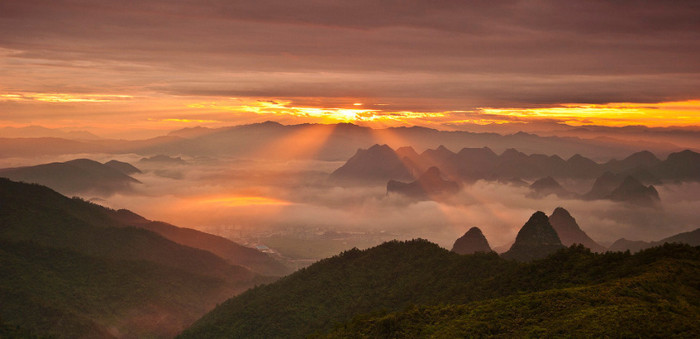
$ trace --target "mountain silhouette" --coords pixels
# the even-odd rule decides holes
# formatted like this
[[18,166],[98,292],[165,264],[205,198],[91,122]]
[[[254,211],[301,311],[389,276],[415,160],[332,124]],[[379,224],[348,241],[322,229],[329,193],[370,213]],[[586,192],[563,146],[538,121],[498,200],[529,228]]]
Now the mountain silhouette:
[[581,244],[587,248],[591,249],[594,252],[605,252],[605,248],[590,238],[579,226],[576,221],[567,210],[561,207],[557,207],[549,217],[549,221],[551,225],[557,233],[563,245],[568,246],[575,244]]
[[603,170],[599,164],[588,158],[584,157],[579,154],[575,154],[566,161],[565,169],[559,174],[567,177],[580,178],[587,178],[594,177],[600,174]]
[[611,251],[626,251],[637,252],[644,249],[662,245],[666,243],[672,243],[687,244],[693,246],[700,246],[700,228],[699,228],[692,231],[684,232],[661,239],[661,240],[649,242],[645,241],[638,241],[628,240],[624,238],[619,239],[610,246],[608,250]]
[[658,193],[653,185],[645,186],[632,176],[627,176],[621,184],[609,194],[609,200],[626,202],[642,206],[656,206],[660,200]]
[[529,196],[538,198],[545,197],[551,194],[557,195],[559,197],[566,197],[571,196],[571,193],[561,186],[554,178],[550,177],[546,177],[537,180],[529,186],[530,190]]
[[639,151],[641,152],[634,153],[627,157],[621,160],[617,160],[613,159],[605,164],[604,165],[608,171],[613,171],[617,173],[622,172],[633,170],[639,168],[652,168],[659,165],[661,162],[652,152],[646,151]]
[[700,153],[695,152],[688,150],[669,154],[666,160],[658,164],[655,169],[655,174],[661,179],[667,179],[677,181],[700,181]]
[[590,191],[582,196],[585,200],[593,200],[604,199],[608,198],[613,191],[622,184],[624,180],[623,176],[614,174],[610,171],[606,171],[600,176],[596,179]]
[[460,254],[472,254],[478,252],[493,252],[489,245],[486,238],[478,227],[472,227],[461,237],[456,240],[451,251]]
[[359,149],[354,156],[347,161],[343,166],[337,169],[330,175],[330,179],[335,182],[355,182],[360,181],[381,182],[385,182],[389,180],[414,180],[412,172],[399,157],[393,149],[386,145],[375,145],[367,149]]
[[[415,176],[433,166],[440,168],[449,179],[471,182],[481,179],[498,181],[511,178],[539,179],[548,177],[581,179],[614,176],[626,176],[631,175],[647,183],[659,183],[665,180],[678,181],[687,181],[700,180],[700,154],[690,151],[669,154],[668,160],[661,161],[648,151],[636,153],[620,161],[612,160],[603,165],[576,153],[566,161],[557,155],[532,154],[528,155],[510,147],[498,156],[490,148],[464,148],[455,154],[446,147],[442,145],[435,149],[428,149],[419,155],[412,147],[402,147],[395,151],[383,144],[380,151],[368,153],[359,151],[330,177],[349,177],[356,181],[376,181],[377,177],[388,177],[388,172],[395,176]],[[591,196],[584,196],[585,199],[602,199],[608,197],[595,194]],[[386,180],[408,180],[410,179],[394,177]],[[573,196],[567,192],[559,192],[567,196]],[[376,145],[369,149],[380,147]]]
[[111,160],[103,164],[119,171],[127,175],[142,173],[142,171],[137,168],[129,163],[115,160]]
[[5,177],[13,180],[44,185],[65,194],[85,193],[89,194],[110,195],[117,192],[130,191],[133,185],[141,182],[108,165],[88,159],[76,159],[65,162],[58,162],[33,166],[13,168],[0,169],[0,177]]
[[456,182],[443,179],[440,170],[436,167],[431,167],[416,180],[409,183],[405,183],[393,180],[389,180],[387,184],[387,194],[392,193],[396,193],[415,198],[424,199],[434,199],[439,197],[443,197],[455,194],[459,191],[459,186]]
[[152,231],[135,227],[114,217],[115,211],[77,198],[68,198],[44,186],[14,182],[0,177],[0,272],[4,278],[0,286],[0,298],[4,306],[0,309],[2,321],[32,329],[42,336],[69,337],[171,337],[216,304],[228,297],[265,280],[243,267],[229,264],[223,259],[210,252],[178,244]]
[[545,213],[539,211],[534,213],[520,230],[516,238],[515,242],[508,251],[502,254],[502,258],[513,259],[519,261],[529,261],[543,258],[552,253],[564,247],[557,233],[550,223],[548,218]]
[[128,225],[145,229],[159,234],[165,238],[180,244],[194,248],[205,250],[211,252],[224,259],[231,264],[245,267],[256,273],[268,276],[282,276],[292,272],[291,270],[276,260],[266,254],[255,249],[240,245],[228,239],[215,235],[188,228],[179,227],[163,222],[149,220],[128,210],[121,209],[114,211],[109,211],[110,215],[114,218]]
[[651,242],[630,240],[623,238],[617,240],[609,246],[608,250],[614,252],[623,252],[628,250],[631,252],[638,252],[642,250],[647,248],[652,247]]

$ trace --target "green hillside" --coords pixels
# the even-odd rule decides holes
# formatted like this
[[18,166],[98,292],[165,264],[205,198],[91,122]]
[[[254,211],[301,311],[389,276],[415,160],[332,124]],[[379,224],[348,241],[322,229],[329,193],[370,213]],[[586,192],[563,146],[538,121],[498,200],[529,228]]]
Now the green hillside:
[[232,265],[210,252],[180,245],[153,232],[123,224],[111,216],[114,211],[77,199],[67,198],[43,186],[19,183],[0,178],[0,297],[0,323],[4,332],[16,331],[70,338],[81,337],[172,337],[218,303],[262,281],[269,281],[240,266]]
[[[181,334],[183,338],[247,337],[259,338],[280,337],[293,338],[330,333],[334,337],[410,337],[433,333],[441,337],[461,336],[477,327],[481,334],[524,335],[541,331],[555,335],[569,324],[589,323],[581,332],[617,334],[614,324],[634,324],[650,307],[656,310],[647,327],[655,326],[681,333],[700,333],[691,320],[697,320],[700,301],[697,283],[700,279],[700,248],[681,245],[668,245],[632,255],[628,253],[595,254],[580,246],[566,248],[544,259],[526,263],[505,260],[494,254],[457,255],[424,240],[404,242],[393,241],[364,251],[352,250],[322,261],[269,285],[250,290],[220,305]],[[640,325],[629,329],[630,333],[644,334]],[[679,305],[667,307],[672,301]]]
[[[510,295],[505,297],[467,303],[432,306],[411,306],[399,312],[356,316],[351,322],[338,326],[328,334],[321,336],[327,338],[414,338],[427,337],[448,338],[471,337],[568,337],[653,337],[664,338],[675,337],[696,338],[700,332],[700,293],[697,284],[700,272],[695,248],[694,258],[676,259],[665,258],[650,264],[645,273],[604,283]],[[675,247],[666,250],[683,252],[689,248]]]
[[14,242],[0,241],[0,295],[1,315],[4,322],[32,330],[37,333],[67,338],[125,336],[171,336],[196,319],[233,291],[223,280],[189,273],[144,261],[114,260],[87,256],[72,251],[47,248],[30,242]]

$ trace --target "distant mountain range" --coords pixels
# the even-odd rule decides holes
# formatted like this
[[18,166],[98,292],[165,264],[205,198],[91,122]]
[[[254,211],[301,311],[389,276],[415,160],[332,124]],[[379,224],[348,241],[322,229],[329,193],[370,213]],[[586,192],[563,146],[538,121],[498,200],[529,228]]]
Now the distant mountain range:
[[[530,186],[530,197],[542,197],[553,194],[563,198],[576,198],[588,200],[603,199],[628,202],[645,206],[655,206],[660,199],[653,185],[645,185],[641,182],[653,183],[691,181],[700,181],[700,154],[688,150],[671,154],[663,162],[647,151],[635,153],[622,160],[612,160],[601,164],[577,154],[567,160],[554,156],[538,154],[527,155],[514,149],[509,149],[498,155],[489,148],[463,149],[456,154],[443,146],[419,154],[411,147],[404,147],[394,150],[387,145],[375,145],[367,149],[361,149],[343,165],[330,174],[329,180],[338,185],[375,184],[386,182],[388,192],[413,192],[406,195],[416,195],[419,190],[431,190],[430,185],[421,184],[420,176],[431,168],[431,173],[439,173],[442,181],[433,179],[437,190],[442,190],[449,181],[472,182],[478,180],[493,180],[518,186],[527,185],[522,179],[536,179]],[[561,178],[586,179],[597,178],[590,191],[583,196],[570,192],[560,185],[555,176]],[[401,181],[416,181],[408,184]]]
[[646,182],[657,183],[661,181],[700,181],[700,153],[687,150],[670,154],[665,161],[660,160],[648,151],[635,153],[621,160],[611,160],[605,163],[599,163],[577,154],[565,160],[556,155],[533,154],[529,155],[514,149],[508,149],[499,155],[488,148],[462,148],[457,154],[443,146],[433,149],[429,149],[419,154],[411,147],[402,147],[394,151],[387,145],[375,145],[367,149],[360,149],[346,163],[331,174],[331,179],[340,182],[346,181],[399,180],[415,179],[419,173],[423,173],[430,167],[438,167],[449,179],[469,182],[481,179],[493,180],[538,179],[547,177],[562,178],[596,178],[606,173],[622,176],[633,176]]
[[[0,327],[22,328],[41,336],[68,337],[159,337],[172,336],[219,302],[256,284],[271,280],[252,271],[270,274],[279,268],[278,275],[289,272],[262,253],[241,246],[222,238],[162,223],[152,222],[125,210],[115,211],[76,198],[70,199],[46,187],[0,179],[0,277],[0,301]],[[205,249],[211,241],[211,252]]]
[[[616,241],[608,249],[602,246],[588,236],[580,227],[573,216],[565,209],[561,207],[557,207],[548,218],[543,212],[536,212],[519,231],[514,243],[509,246],[509,250],[504,250],[501,257],[522,261],[529,261],[543,258],[555,252],[565,246],[581,245],[596,253],[628,251],[635,252],[656,246],[660,246],[666,243],[674,243],[687,244],[693,246],[700,246],[700,229],[681,233],[653,242],[627,240],[623,238]],[[492,252],[487,240],[479,228],[473,227],[464,235],[457,239],[453,247],[452,251],[459,254],[470,254],[478,252]]]
[[[442,131],[421,127],[406,127],[375,129],[345,123],[328,125],[314,124],[286,125],[268,121],[261,123],[212,129],[200,127],[173,131],[169,135],[150,139],[129,141],[104,139],[88,140],[84,138],[50,135],[23,138],[8,136],[0,139],[0,157],[90,153],[110,153],[117,154],[132,153],[144,155],[162,154],[170,156],[255,156],[265,152],[264,156],[281,158],[300,157],[328,160],[346,160],[359,148],[367,149],[374,144],[389,144],[393,147],[408,145],[421,149],[435,148],[442,145],[455,150],[464,147],[488,147],[500,152],[515,147],[527,153],[559,154],[568,157],[578,154],[603,158],[618,158],[639,150],[639,144],[609,138],[603,139],[594,138],[586,139],[575,137],[540,136],[521,132],[513,134],[480,133],[453,131]],[[677,145],[661,143],[646,143],[646,148],[658,154],[666,154],[682,150]],[[303,153],[288,152],[287,148],[292,149],[313,149],[313,152]],[[298,136],[313,136],[310,140]]]
[[38,126],[28,126],[24,127],[4,127],[0,128],[0,134],[5,138],[46,138],[50,137],[55,138],[63,138],[77,140],[96,140],[101,138],[96,135],[86,131],[66,131],[59,129],[55,129]]
[[628,240],[623,238],[619,239],[612,244],[609,249],[611,251],[626,251],[637,252],[644,249],[662,245],[665,243],[681,243],[688,244],[692,246],[700,246],[700,228],[699,228],[692,231],[680,233],[657,241],[648,242],[644,241],[636,241]]
[[127,163],[112,160],[104,164],[88,159],[77,159],[65,162],[57,162],[33,166],[12,168],[0,169],[0,177],[5,177],[12,180],[45,185],[65,194],[85,193],[90,194],[110,195],[117,192],[130,191],[133,185],[141,183],[129,175],[141,172],[139,169]]
[[541,198],[553,194],[560,198],[590,200],[599,200],[604,199],[648,207],[659,207],[660,197],[656,189],[653,185],[646,186],[634,177],[630,175],[617,175],[606,172],[598,178],[597,178],[589,192],[585,194],[581,195],[568,191],[563,187],[554,179],[550,177],[539,179],[534,182],[529,186],[530,190],[529,197],[536,198]]
[[436,167],[431,167],[421,175],[413,182],[407,183],[391,180],[387,184],[387,194],[395,193],[404,195],[413,198],[422,199],[437,200],[443,197],[448,197],[459,191],[459,186],[456,182],[443,179],[439,169]]

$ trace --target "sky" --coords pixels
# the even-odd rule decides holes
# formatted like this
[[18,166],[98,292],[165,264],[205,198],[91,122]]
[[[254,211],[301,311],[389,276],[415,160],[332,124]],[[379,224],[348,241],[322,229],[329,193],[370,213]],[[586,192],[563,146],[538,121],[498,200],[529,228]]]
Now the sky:
[[196,126],[216,127],[272,120],[288,123],[318,123],[351,122],[373,126],[417,125],[444,129],[464,129],[471,125],[547,123],[613,126],[643,125],[653,127],[678,126],[696,128],[700,125],[700,3],[693,1],[324,1],[307,0],[291,1],[162,0],[148,1],[53,0],[0,1],[0,127],[38,125],[54,128],[86,129],[99,135],[137,137],[163,134],[167,130]]

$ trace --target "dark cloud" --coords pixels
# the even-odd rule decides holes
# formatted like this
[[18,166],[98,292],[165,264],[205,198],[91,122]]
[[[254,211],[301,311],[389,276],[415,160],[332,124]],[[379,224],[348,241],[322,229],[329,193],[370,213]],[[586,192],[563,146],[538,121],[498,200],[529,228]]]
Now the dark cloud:
[[[655,1],[291,1],[83,1],[75,0],[41,1],[7,1],[0,4],[0,47],[5,49],[1,90],[97,92],[132,92],[148,90],[181,95],[249,96],[264,97],[370,97],[400,101],[409,98],[428,99],[433,110],[460,109],[482,106],[534,105],[568,102],[652,102],[698,98],[700,85],[700,7],[696,1],[659,2]],[[407,105],[423,109],[423,101]]]

